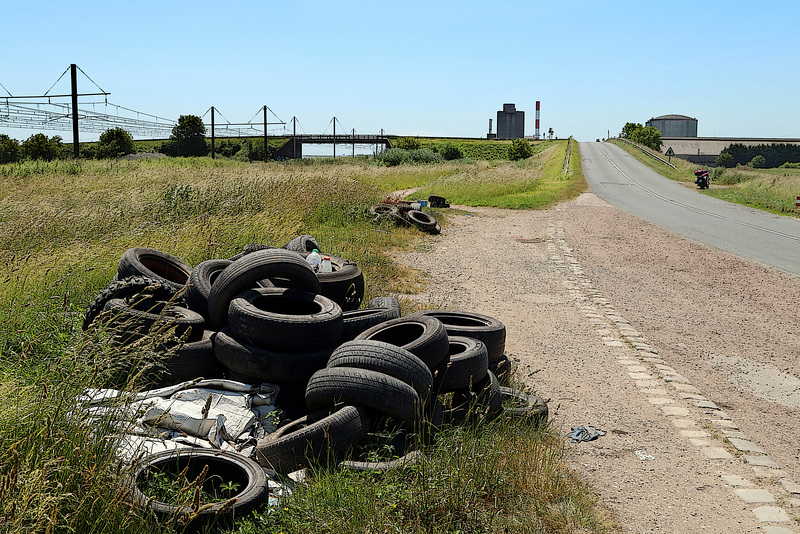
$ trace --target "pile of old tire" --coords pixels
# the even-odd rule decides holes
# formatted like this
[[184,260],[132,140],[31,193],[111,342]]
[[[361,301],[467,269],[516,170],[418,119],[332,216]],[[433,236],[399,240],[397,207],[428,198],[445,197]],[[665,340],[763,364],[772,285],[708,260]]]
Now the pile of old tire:
[[414,226],[422,231],[433,234],[437,234],[441,232],[441,227],[437,222],[436,218],[407,202],[401,202],[396,204],[388,203],[381,203],[374,205],[370,208],[370,213],[376,222],[387,220],[398,226]]

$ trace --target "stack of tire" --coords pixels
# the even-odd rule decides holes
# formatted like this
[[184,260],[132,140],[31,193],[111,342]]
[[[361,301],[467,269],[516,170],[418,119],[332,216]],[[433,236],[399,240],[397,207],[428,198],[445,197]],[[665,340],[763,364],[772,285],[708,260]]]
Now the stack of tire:
[[435,217],[415,207],[412,203],[404,202],[400,202],[396,204],[390,203],[381,203],[371,206],[370,213],[375,222],[379,222],[385,220],[389,221],[398,226],[414,226],[422,231],[433,234],[437,234],[441,232],[441,228]]

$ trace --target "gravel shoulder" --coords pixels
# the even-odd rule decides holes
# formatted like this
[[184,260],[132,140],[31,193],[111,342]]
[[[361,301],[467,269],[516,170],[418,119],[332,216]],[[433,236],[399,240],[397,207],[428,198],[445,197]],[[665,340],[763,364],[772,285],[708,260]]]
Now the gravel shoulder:
[[607,432],[595,441],[572,444],[565,438],[566,462],[592,484],[603,502],[615,512],[625,532],[794,532],[800,495],[792,493],[794,480],[800,480],[800,451],[793,429],[800,402],[800,342],[794,300],[800,293],[800,278],[710,248],[675,235],[633,217],[587,193],[575,200],[544,211],[518,211],[461,207],[467,214],[450,216],[451,224],[438,236],[427,238],[418,251],[399,255],[397,260],[429,274],[428,292],[408,297],[430,306],[474,311],[499,318],[508,327],[507,353],[516,363],[519,375],[549,402],[554,423],[567,434],[572,426],[592,425]]

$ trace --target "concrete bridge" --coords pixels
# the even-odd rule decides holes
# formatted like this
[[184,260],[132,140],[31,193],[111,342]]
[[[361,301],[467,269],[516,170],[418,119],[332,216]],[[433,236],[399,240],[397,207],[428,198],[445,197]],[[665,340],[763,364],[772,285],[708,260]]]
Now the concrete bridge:
[[277,157],[293,158],[291,159],[302,158],[302,148],[303,144],[322,144],[333,145],[334,149],[333,156],[336,157],[336,145],[351,145],[355,152],[355,145],[363,145],[368,144],[381,145],[384,149],[391,148],[391,142],[387,136],[383,135],[345,135],[340,134],[326,135],[304,134],[302,135],[293,135],[280,147],[277,153]]

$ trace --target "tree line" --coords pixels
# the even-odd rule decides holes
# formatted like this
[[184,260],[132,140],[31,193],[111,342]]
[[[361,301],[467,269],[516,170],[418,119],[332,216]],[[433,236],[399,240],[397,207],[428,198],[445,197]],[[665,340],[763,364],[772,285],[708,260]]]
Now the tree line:
[[655,150],[660,150],[662,144],[661,133],[657,128],[650,126],[645,127],[638,123],[627,122],[623,128],[620,137],[628,139],[631,141]]
[[748,165],[755,168],[776,168],[787,163],[800,163],[800,145],[783,144],[762,144],[750,146],[746,146],[740,143],[734,143],[724,149],[716,159],[716,164],[721,167],[734,167],[738,165]]

